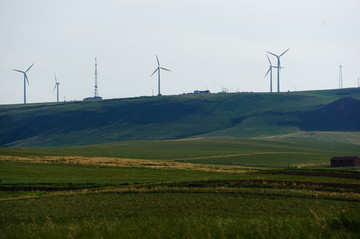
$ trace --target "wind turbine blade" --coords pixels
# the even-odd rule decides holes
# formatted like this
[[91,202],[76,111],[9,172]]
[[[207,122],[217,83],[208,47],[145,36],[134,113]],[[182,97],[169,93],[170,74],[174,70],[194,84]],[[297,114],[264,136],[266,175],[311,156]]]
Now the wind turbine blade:
[[279,57],[280,57],[286,53],[286,52],[290,50],[290,48],[287,49],[287,50],[282,53]]
[[54,73],[55,79],[56,84],[57,82],[57,80],[56,73]]
[[267,53],[272,55],[276,57],[279,57],[275,54],[270,52],[267,52]]
[[156,73],[159,69],[158,67],[151,75],[150,77]]
[[21,73],[26,73],[20,70],[13,69],[13,70]]
[[57,84],[55,84],[53,91],[54,92],[57,86]]
[[270,66],[271,68],[272,66],[272,64],[269,57],[268,56],[267,54],[267,58],[269,62]]
[[157,54],[156,57],[158,66],[160,66],[160,64]]
[[171,70],[161,67],[159,68],[163,70],[170,71],[171,73]]
[[28,72],[34,64],[33,62],[33,64],[24,72]]
[[267,72],[264,77],[266,77],[268,74],[272,69],[270,66]]

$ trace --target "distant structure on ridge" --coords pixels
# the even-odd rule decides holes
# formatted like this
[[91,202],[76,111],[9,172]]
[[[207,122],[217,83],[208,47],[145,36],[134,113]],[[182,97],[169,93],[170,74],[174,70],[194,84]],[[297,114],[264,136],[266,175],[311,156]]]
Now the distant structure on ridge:
[[163,70],[171,72],[171,70],[161,67],[160,64],[157,54],[156,57],[158,66],[154,72],[152,73],[150,77],[156,73],[157,71],[158,73],[158,96],[161,96],[160,87],[160,71]]
[[193,94],[209,94],[212,93],[208,90],[195,90]]
[[102,100],[102,97],[99,96],[98,91],[98,85],[97,74],[98,76],[97,67],[97,58],[95,58],[95,84],[94,97],[88,97],[83,99],[84,101],[93,100]]
[[277,55],[273,53],[269,52],[267,52],[267,53],[272,55],[276,57],[277,59],[277,68],[276,66],[277,70],[277,92],[280,92],[280,70],[281,66],[280,61],[280,57],[284,55],[286,52],[290,50],[291,49],[287,49],[287,50],[282,53],[283,54]]
[[60,83],[58,82],[57,81],[56,73],[54,73],[55,79],[55,85],[53,91],[54,92],[56,88],[57,90],[57,102],[59,102],[59,87]]
[[95,58],[95,87],[94,94],[94,98],[98,98],[99,97],[98,92],[98,87],[97,74],[98,76],[97,69],[97,58]]
[[277,67],[272,65],[272,64],[269,57],[267,55],[267,57],[269,64],[269,68],[264,77],[266,77],[270,72],[270,93],[272,93],[272,70],[273,68],[277,68]]
[[29,81],[26,73],[29,71],[34,64],[34,62],[26,71],[16,70],[18,69],[13,69],[13,70],[18,72],[23,73],[24,77],[24,104],[26,104],[26,82],[29,86]]
[[339,89],[342,89],[343,87],[342,71],[342,65],[340,65],[339,68]]

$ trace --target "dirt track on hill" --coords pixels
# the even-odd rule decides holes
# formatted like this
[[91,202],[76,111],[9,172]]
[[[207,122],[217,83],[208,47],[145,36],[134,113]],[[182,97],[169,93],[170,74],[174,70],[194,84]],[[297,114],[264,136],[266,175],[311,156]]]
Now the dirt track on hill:
[[296,181],[262,180],[216,180],[214,181],[205,181],[185,182],[177,183],[163,184],[165,185],[172,186],[195,187],[222,187],[220,186],[229,187],[233,187],[254,186],[266,186],[297,187],[301,187],[324,188],[335,188],[360,190],[360,184],[356,184],[334,183],[312,182]]
[[311,171],[299,170],[295,171],[266,171],[262,173],[265,174],[289,175],[304,176],[315,176],[334,177],[338,178],[355,179],[360,179],[360,172],[346,172],[318,170],[316,171]]
[[[126,187],[130,186],[151,188],[160,186],[171,187],[198,188],[204,188],[208,187],[212,188],[221,187],[258,187],[287,188],[307,188],[324,190],[325,189],[329,190],[330,189],[334,190],[341,189],[351,190],[352,191],[358,193],[360,192],[360,184],[331,183],[315,182],[293,181],[265,180],[214,180],[212,181],[196,181],[188,182],[168,183],[137,185],[130,185],[126,184],[117,186],[118,187]],[[87,185],[83,186],[80,185],[72,187],[62,187],[50,185],[46,185],[42,186],[38,185],[26,185],[22,186],[17,186],[1,187],[0,191],[61,191],[76,190],[89,188],[96,188],[96,186]]]

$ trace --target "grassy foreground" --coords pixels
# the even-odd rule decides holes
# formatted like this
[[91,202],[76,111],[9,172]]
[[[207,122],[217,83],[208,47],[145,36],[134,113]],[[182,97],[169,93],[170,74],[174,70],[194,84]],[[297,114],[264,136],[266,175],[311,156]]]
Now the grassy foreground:
[[248,139],[195,139],[175,141],[150,141],[128,142],[76,147],[46,148],[0,148],[0,238],[209,238],[360,238],[360,174],[357,168],[343,169],[332,169],[328,167],[330,157],[334,155],[360,155],[359,145],[354,144],[304,140],[283,142]]
[[360,209],[359,197],[350,201],[338,199],[334,200],[325,199],[321,193],[308,193],[307,197],[301,196],[301,192],[296,196],[284,191],[273,189],[265,191],[261,189],[235,190],[227,190],[219,188],[207,189],[157,188],[156,190],[144,189],[132,189],[125,191],[86,192],[63,195],[59,193],[41,197],[25,199],[1,201],[0,238],[357,238],[360,234],[360,219],[358,213]]

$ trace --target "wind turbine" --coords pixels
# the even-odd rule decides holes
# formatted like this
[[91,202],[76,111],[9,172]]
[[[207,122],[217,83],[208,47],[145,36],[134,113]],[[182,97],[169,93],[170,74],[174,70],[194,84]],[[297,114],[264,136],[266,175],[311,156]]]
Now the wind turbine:
[[24,74],[24,104],[26,104],[26,81],[29,86],[29,83],[28,78],[26,73],[29,71],[34,64],[34,62],[26,71],[16,70],[18,69],[13,69],[13,70]]
[[267,57],[267,58],[269,62],[270,66],[269,64],[269,68],[264,77],[266,77],[269,73],[270,71],[270,91],[272,94],[272,69],[277,67],[273,66],[268,56]]
[[343,88],[342,72],[342,65],[340,65],[339,68],[339,89]]
[[56,88],[57,90],[57,102],[59,102],[59,87],[60,83],[58,82],[57,81],[56,75],[54,72],[55,78],[55,85],[53,91],[54,92]]
[[284,55],[289,49],[290,51],[290,48],[288,49],[281,54],[279,55],[273,54],[275,53],[267,52],[268,53],[276,57],[277,59],[277,92],[280,92],[280,70],[281,66],[280,61],[280,57]]
[[156,73],[157,71],[158,73],[158,96],[161,96],[160,89],[160,71],[163,70],[172,72],[171,71],[171,70],[161,67],[160,64],[157,54],[156,57],[158,66],[154,72],[152,73],[150,77]]

